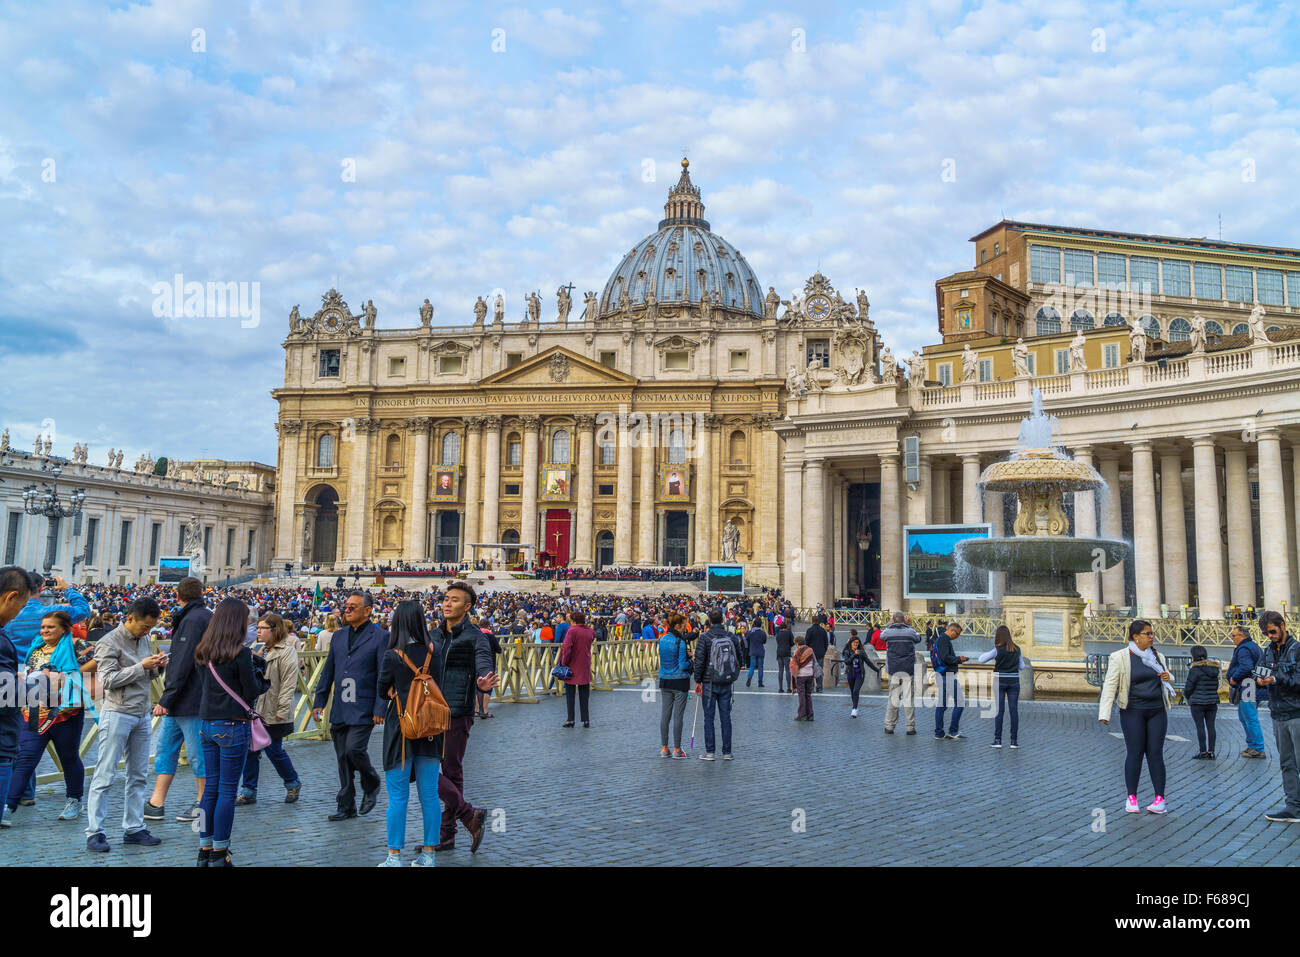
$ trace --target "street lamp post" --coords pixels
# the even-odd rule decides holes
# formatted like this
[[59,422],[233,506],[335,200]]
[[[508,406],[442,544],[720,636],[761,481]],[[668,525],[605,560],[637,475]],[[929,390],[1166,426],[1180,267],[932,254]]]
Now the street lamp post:
[[22,494],[26,514],[45,516],[49,524],[44,569],[47,578],[53,568],[57,547],[58,519],[74,517],[81,512],[86,492],[84,488],[75,489],[66,503],[59,497],[57,483],[63,467],[57,464],[52,465],[47,461],[42,467],[42,472],[47,472],[52,476],[51,483],[43,483],[39,490],[35,484],[26,486]]

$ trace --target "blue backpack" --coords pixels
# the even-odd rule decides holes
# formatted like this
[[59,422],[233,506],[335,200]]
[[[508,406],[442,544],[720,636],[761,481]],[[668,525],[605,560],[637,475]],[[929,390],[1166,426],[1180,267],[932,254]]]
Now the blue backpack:
[[939,656],[938,647],[939,640],[936,638],[930,648],[930,659],[932,667],[937,674],[942,675],[946,673],[946,669]]

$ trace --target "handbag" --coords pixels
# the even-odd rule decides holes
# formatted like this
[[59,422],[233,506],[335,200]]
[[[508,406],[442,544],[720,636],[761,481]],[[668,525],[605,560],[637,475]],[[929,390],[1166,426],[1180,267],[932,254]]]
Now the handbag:
[[268,747],[272,742],[270,734],[260,715],[256,712],[221,679],[221,678],[210,661],[207,665],[212,676],[234,701],[240,705],[249,714],[251,736],[249,751],[259,751]]

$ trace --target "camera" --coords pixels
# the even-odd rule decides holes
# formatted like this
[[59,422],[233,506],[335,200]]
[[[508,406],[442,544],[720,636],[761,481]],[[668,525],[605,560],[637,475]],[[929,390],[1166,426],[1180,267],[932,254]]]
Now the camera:
[[56,587],[56,581],[54,577],[49,576],[45,576],[43,580],[43,586],[49,588]]

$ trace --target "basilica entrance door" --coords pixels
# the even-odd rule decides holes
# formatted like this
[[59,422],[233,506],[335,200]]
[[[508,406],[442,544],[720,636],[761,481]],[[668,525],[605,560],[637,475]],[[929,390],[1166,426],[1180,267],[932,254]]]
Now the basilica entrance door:
[[541,548],[553,556],[554,564],[558,566],[568,566],[570,559],[570,539],[571,529],[570,514],[567,509],[547,509],[545,515],[545,540]]
[[665,515],[665,529],[662,565],[686,565],[689,561],[690,514],[685,511],[667,511]]

